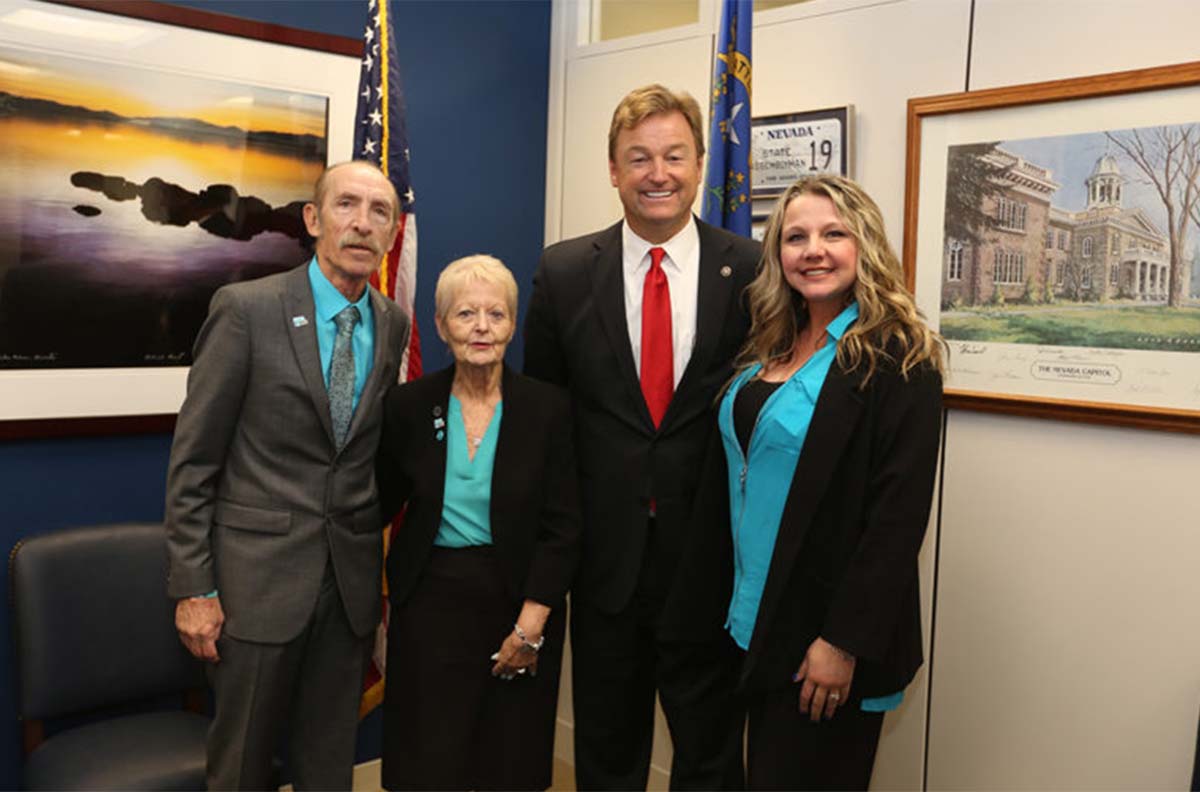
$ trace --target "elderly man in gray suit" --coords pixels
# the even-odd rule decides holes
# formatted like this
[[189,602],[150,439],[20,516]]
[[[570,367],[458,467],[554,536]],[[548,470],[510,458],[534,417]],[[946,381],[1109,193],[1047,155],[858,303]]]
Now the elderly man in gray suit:
[[219,289],[196,342],[186,399],[179,413],[168,471],[166,518],[170,566],[167,594],[177,600],[176,623],[182,641],[193,654],[209,662],[217,713],[209,735],[207,772],[209,789],[266,789],[271,783],[273,750],[287,732],[293,786],[298,789],[350,789],[358,708],[368,641],[380,617],[381,525],[373,465],[381,424],[381,396],[395,380],[411,324],[401,308],[369,286],[368,279],[397,236],[399,201],[390,181],[371,163],[353,162],[332,166],[318,180],[313,201],[304,207],[305,223],[317,242],[314,259],[295,270]]

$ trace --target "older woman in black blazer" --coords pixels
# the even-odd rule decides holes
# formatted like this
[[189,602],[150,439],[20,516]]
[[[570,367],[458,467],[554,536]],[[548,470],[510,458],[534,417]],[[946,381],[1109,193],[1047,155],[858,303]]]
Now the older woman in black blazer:
[[750,789],[866,789],[885,712],[897,706],[922,659],[917,560],[930,510],[940,431],[943,343],[924,323],[904,286],[902,267],[887,242],[878,207],[855,183],[837,176],[816,176],[796,182],[780,199],[767,224],[761,268],[748,290],[752,325],[735,375],[718,408],[718,434],[706,464],[706,488],[696,509],[699,538],[685,564],[688,580],[709,582],[670,604],[670,629],[703,633],[722,623],[734,645],[749,716],[747,784]]
[[564,598],[577,564],[580,523],[569,407],[563,392],[505,368],[502,357],[515,328],[517,288],[509,270],[491,256],[472,256],[452,262],[440,276],[435,293],[437,330],[455,356],[454,367],[395,388],[386,397],[377,476],[386,515],[406,505],[408,511],[388,555],[387,578],[391,612],[384,707],[383,786],[389,789],[544,789],[550,785],[555,714],[565,618]]

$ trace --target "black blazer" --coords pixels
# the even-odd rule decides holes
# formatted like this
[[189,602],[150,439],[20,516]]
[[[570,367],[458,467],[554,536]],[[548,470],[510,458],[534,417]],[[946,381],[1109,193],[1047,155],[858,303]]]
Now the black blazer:
[[[690,511],[717,390],[732,374],[731,363],[749,327],[741,296],[754,275],[761,249],[758,243],[695,220],[701,241],[696,338],[692,356],[658,430],[654,427],[641,391],[626,321],[623,280],[621,223],[591,235],[558,243],[545,250],[537,271],[525,328],[525,373],[569,388],[574,416],[584,525],[582,563],[573,595],[612,613],[624,608],[635,590],[647,540],[647,516],[652,498],[656,504],[656,531],[666,533],[662,545],[682,549],[687,539]],[[679,555],[656,559],[656,574],[672,575]]]
[[[502,383],[503,406],[492,479],[490,513],[493,544],[514,600],[530,599],[554,607],[563,599],[573,578],[578,561],[580,524],[570,415],[566,397],[559,389],[504,368]],[[388,553],[387,570],[390,602],[396,607],[409,596],[423,571],[441,521],[446,465],[446,439],[438,439],[434,420],[447,418],[454,366],[410,383],[393,386],[385,398],[383,434],[377,459],[377,477],[383,513],[389,519],[407,502],[406,517]]]
[[[760,687],[789,685],[811,642],[819,636],[858,657],[851,693],[852,700],[893,693],[908,685],[922,661],[917,558],[929,517],[939,448],[942,385],[939,373],[927,365],[911,372],[906,382],[892,363],[883,363],[863,390],[861,370],[848,374],[835,361],[823,385],[791,485],[741,678],[743,686]],[[733,562],[726,459],[715,429],[706,454],[702,486],[695,508],[696,537],[668,606],[675,637],[689,639],[709,638],[723,628],[732,588]]]

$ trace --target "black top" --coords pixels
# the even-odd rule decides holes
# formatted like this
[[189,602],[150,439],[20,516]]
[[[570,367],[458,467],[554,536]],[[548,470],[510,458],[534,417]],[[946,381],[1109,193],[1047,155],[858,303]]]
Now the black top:
[[744,455],[748,455],[749,446],[758,417],[767,400],[783,383],[770,382],[757,378],[753,378],[744,384],[735,397],[733,411],[734,429]]

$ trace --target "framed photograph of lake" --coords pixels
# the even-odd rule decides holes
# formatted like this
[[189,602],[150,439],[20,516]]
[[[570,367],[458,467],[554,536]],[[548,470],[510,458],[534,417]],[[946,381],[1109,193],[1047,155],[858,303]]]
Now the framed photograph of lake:
[[[328,162],[349,158],[359,59],[351,55],[275,43],[280,29],[255,25],[256,38],[96,11],[89,8],[17,0],[0,18],[0,420],[176,413],[181,402],[192,346],[214,291],[222,285],[293,268],[313,255],[301,214],[313,184]],[[183,9],[169,9],[186,22],[229,27],[229,18]],[[333,48],[350,51],[361,42],[339,38]]]
[[1160,68],[910,100],[904,254],[907,276],[921,308],[950,345],[946,406],[1200,433],[1200,62]]

